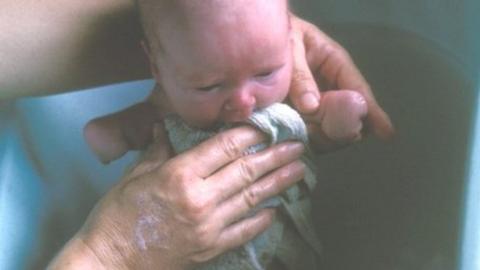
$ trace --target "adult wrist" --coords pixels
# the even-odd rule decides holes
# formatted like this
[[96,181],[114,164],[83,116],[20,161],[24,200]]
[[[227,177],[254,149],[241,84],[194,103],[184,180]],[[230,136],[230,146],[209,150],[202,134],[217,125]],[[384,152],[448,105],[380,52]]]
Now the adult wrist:
[[66,270],[95,269],[102,270],[107,269],[89,246],[85,244],[84,240],[80,236],[75,236],[68,242],[56,256],[46,269],[51,270],[60,270],[58,269]]
[[[141,269],[152,269],[151,265],[155,265],[155,268],[173,270],[184,270],[188,269],[171,254],[162,250],[142,250],[137,247],[134,236],[134,229],[131,223],[133,217],[126,215],[124,211],[121,219],[117,213],[113,213],[102,207],[108,199],[105,199],[97,205],[92,214],[82,228],[72,240],[73,244],[67,244],[67,246],[72,246],[71,250],[79,249],[81,254],[82,259],[76,258],[79,267],[52,268],[55,269],[65,269],[72,270],[81,269],[118,270]],[[116,206],[108,209],[110,210],[114,209],[119,210]],[[115,195],[117,190],[114,188],[112,192]]]

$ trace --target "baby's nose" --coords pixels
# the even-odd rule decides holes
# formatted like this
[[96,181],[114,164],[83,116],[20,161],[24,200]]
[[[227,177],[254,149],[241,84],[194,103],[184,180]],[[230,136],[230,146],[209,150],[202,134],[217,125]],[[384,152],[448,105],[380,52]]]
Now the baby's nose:
[[256,100],[253,89],[250,89],[246,87],[236,89],[232,94],[227,101],[225,105],[225,110],[228,111],[238,111],[253,110],[256,104]]
[[239,121],[246,120],[251,114],[254,110],[256,105],[256,98],[254,94],[254,89],[250,89],[246,87],[235,89],[235,90],[228,99],[224,106],[224,110],[226,114],[226,121]]

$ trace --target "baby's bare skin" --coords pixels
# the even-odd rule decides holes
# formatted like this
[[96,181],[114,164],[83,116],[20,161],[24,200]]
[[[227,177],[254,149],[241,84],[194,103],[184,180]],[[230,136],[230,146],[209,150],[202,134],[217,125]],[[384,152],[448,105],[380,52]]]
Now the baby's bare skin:
[[360,140],[362,136],[361,132],[363,127],[363,120],[368,113],[367,104],[364,97],[357,92],[349,90],[342,90],[340,91],[332,91],[324,93],[322,96],[320,104],[320,112],[319,119],[322,131],[327,138],[338,143],[347,143]]

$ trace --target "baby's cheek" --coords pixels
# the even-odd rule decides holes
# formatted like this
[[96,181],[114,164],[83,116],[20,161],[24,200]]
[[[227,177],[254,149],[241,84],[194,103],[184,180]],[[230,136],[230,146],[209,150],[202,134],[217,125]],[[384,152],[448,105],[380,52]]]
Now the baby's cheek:
[[284,101],[287,98],[288,94],[288,84],[287,86],[283,85],[276,85],[261,90],[257,96],[257,107],[266,107],[275,103],[279,103]]
[[207,128],[214,124],[220,118],[221,114],[219,107],[217,104],[212,103],[211,105],[205,104],[200,105],[198,104],[192,104],[189,106],[184,107],[183,114],[179,114],[189,125],[200,128]]

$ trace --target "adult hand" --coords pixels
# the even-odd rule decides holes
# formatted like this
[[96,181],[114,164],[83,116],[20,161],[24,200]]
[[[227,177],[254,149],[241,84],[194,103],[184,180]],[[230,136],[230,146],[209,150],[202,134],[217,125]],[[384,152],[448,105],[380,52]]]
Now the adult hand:
[[298,160],[303,151],[303,144],[296,142],[289,142],[277,145],[256,154],[243,156],[245,149],[265,139],[261,133],[249,127],[239,127],[217,135],[194,148],[167,161],[169,154],[163,143],[152,145],[138,164],[129,171],[122,181],[111,190],[98,204],[79,233],[64,249],[53,263],[51,269],[73,269],[77,266],[96,266],[91,269],[186,269],[209,260],[225,251],[241,245],[249,241],[271,224],[274,213],[272,209],[265,209],[250,217],[244,218],[247,213],[262,201],[281,192],[302,179],[304,175],[304,164]]
[[[311,136],[313,140],[318,139],[324,148],[335,148],[339,146],[333,141],[326,141],[325,128],[319,120],[325,119],[324,114],[329,108],[322,107],[323,102],[337,108],[337,113],[331,113],[331,119],[347,121],[343,110],[355,117],[349,119],[345,126],[351,128],[350,132],[357,133],[350,136],[351,142],[359,140],[362,134],[371,131],[378,137],[382,139],[388,139],[393,135],[394,129],[389,117],[377,103],[369,85],[356,67],[347,51],[341,46],[312,24],[292,15],[292,28],[294,32],[294,66],[292,83],[290,93],[290,99],[293,104],[305,117],[313,133]],[[366,102],[367,112],[363,107],[362,102]],[[326,84],[322,90],[320,81]],[[336,100],[336,102],[324,102],[324,100]],[[349,90],[347,91],[330,91],[332,90]],[[339,144],[345,144],[345,141],[340,141]],[[366,114],[365,124],[363,118]]]

